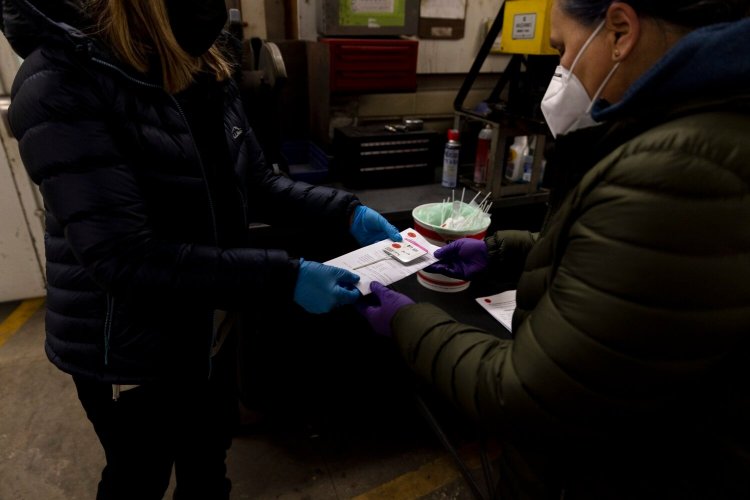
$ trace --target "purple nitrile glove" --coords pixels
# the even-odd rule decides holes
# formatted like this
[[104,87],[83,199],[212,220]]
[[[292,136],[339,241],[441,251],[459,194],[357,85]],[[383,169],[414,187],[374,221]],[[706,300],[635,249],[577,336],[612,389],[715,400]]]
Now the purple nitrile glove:
[[447,245],[440,248],[434,252],[434,256],[439,259],[439,261],[427,267],[425,271],[442,274],[453,278],[462,279],[469,279],[486,268],[489,262],[489,258],[488,249],[483,239],[463,238],[451,242]]
[[414,304],[413,300],[407,296],[383,286],[381,283],[375,281],[370,284],[370,289],[373,295],[365,297],[355,304],[356,308],[368,322],[372,328],[377,334],[390,337],[392,333],[391,326],[392,319],[396,312],[405,306]]

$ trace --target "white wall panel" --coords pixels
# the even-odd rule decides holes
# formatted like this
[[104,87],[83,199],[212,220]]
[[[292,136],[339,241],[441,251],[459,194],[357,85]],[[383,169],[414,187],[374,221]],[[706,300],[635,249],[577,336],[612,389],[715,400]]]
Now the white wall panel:
[[[0,119],[0,302],[43,296],[46,292],[44,275],[43,206],[38,189],[29,179],[20,159],[17,141],[11,137],[4,120]],[[11,50],[4,37],[0,36],[0,110],[6,108],[9,101],[7,95],[20,61]]]
[[18,184],[4,150],[0,150],[0,302],[43,296],[46,292],[43,274],[43,256],[38,253],[43,244],[43,233],[39,216],[38,203],[24,174]]

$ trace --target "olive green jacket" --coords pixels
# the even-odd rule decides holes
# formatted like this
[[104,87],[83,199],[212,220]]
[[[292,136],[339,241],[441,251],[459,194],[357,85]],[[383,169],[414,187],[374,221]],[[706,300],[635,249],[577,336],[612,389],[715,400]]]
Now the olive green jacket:
[[[541,497],[567,491],[566,498],[731,498],[750,490],[750,403],[750,354],[750,117],[747,94],[738,93],[719,104],[722,99],[673,107],[660,123],[618,135],[626,139],[595,163],[565,198],[539,236],[516,231],[499,232],[486,240],[495,265],[525,261],[517,288],[517,307],[513,322],[513,340],[503,340],[451,318],[447,313],[425,302],[402,308],[393,318],[394,337],[405,359],[419,376],[481,424],[498,432],[515,458],[509,460],[511,472],[503,480],[513,496]],[[625,118],[613,128],[628,129]]]

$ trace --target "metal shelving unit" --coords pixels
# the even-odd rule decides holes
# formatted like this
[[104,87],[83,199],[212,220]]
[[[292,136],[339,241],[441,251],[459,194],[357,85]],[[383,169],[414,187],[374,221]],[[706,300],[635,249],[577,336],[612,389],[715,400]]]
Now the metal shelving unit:
[[[545,148],[550,137],[548,129],[537,107],[559,58],[555,56],[538,56],[514,54],[486,101],[488,108],[487,113],[481,113],[464,107],[465,100],[480,72],[481,68],[502,28],[505,7],[503,3],[454,101],[454,127],[463,132],[469,122],[479,122],[491,125],[492,133],[489,167],[486,184],[483,188],[492,192],[492,199],[496,201],[510,196],[547,197],[547,191],[539,187]],[[535,137],[534,159],[529,183],[512,183],[505,179],[504,173],[510,147],[515,136]],[[506,89],[508,93],[507,102],[501,102],[501,95]],[[461,179],[463,183],[478,187],[468,180]]]

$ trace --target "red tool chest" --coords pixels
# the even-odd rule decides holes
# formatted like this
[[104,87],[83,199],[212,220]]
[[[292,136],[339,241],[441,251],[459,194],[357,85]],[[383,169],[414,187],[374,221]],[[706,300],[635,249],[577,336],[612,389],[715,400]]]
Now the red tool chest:
[[339,38],[323,38],[318,41],[327,45],[329,49],[329,87],[331,92],[410,92],[416,90],[416,78],[418,41],[405,39],[361,39]]

